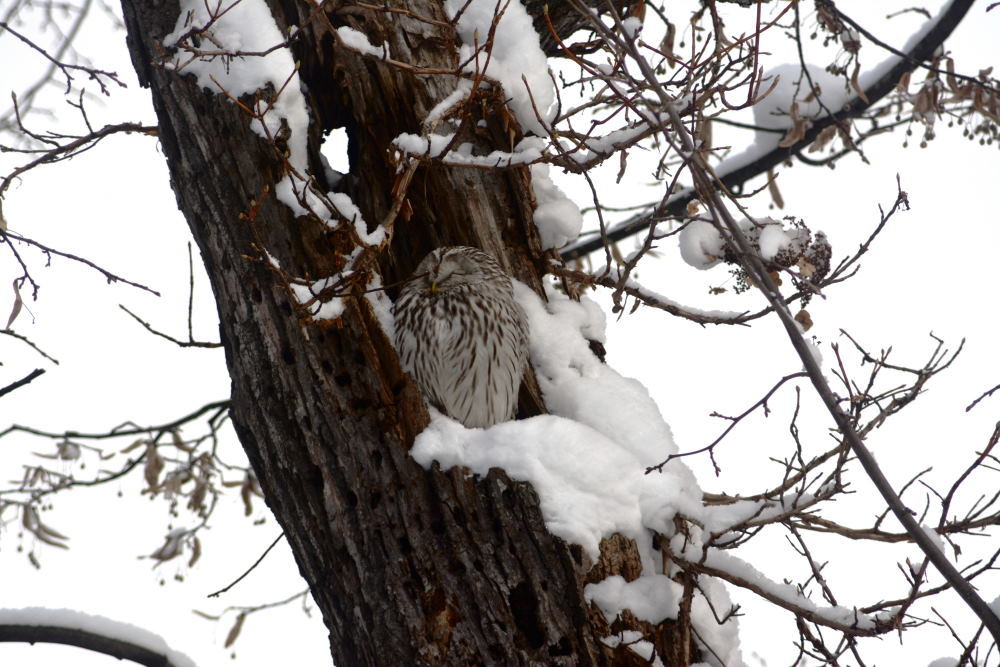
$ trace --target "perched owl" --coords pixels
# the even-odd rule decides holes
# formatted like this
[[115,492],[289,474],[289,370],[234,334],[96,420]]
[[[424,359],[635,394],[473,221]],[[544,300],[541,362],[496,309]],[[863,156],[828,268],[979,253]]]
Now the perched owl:
[[528,328],[525,312],[514,299],[511,280],[491,256],[472,247],[452,246],[435,249],[425,257],[405,285],[393,306],[395,322],[395,342],[403,368],[413,376],[429,403],[466,426],[483,428],[514,418],[519,389],[528,354]]

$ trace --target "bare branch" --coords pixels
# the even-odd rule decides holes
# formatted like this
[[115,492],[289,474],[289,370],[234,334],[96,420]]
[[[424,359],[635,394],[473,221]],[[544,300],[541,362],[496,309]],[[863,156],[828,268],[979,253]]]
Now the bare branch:
[[5,395],[24,385],[28,384],[36,378],[45,373],[45,369],[36,369],[19,380],[0,388],[0,397]]
[[76,628],[42,625],[19,625],[15,623],[0,624],[0,642],[53,643],[73,646],[121,660],[128,660],[149,667],[181,667],[181,663],[175,661],[169,656],[118,638]]

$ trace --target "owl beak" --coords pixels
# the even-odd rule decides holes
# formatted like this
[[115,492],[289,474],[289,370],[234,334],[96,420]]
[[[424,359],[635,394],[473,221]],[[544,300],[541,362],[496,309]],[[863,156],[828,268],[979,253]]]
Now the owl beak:
[[430,290],[431,294],[435,294],[438,292],[439,288],[438,284],[436,281],[432,281],[430,286]]

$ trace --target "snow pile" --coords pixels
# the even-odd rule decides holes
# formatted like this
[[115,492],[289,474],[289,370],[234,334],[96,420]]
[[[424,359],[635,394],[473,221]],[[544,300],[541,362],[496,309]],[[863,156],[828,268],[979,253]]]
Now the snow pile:
[[[853,96],[848,90],[845,80],[815,65],[807,64],[808,78],[799,64],[782,64],[766,72],[761,84],[761,90],[767,91],[774,81],[778,83],[768,96],[753,106],[755,126],[771,129],[790,129],[794,123],[791,114],[794,104],[799,118],[808,119],[817,119],[840,111]],[[782,135],[778,133],[758,133],[758,143],[762,140],[776,146]]]
[[[359,210],[348,196],[341,193],[330,193],[320,196],[308,187],[309,176],[307,146],[309,115],[296,65],[289,48],[273,48],[285,41],[264,0],[244,0],[226,6],[197,0],[180,0],[180,11],[175,30],[163,39],[164,47],[177,47],[177,53],[167,65],[181,74],[194,74],[200,86],[214,93],[227,95],[234,99],[270,88],[276,93],[273,99],[256,101],[251,127],[255,133],[270,141],[280,136],[287,139],[289,172],[274,187],[275,196],[298,216],[314,215],[332,228],[339,228],[342,220],[351,224],[358,239],[367,247],[378,246],[385,238],[385,230],[380,226],[370,232]],[[232,55],[193,55],[183,48],[189,40],[183,37],[200,26],[209,26],[200,36],[211,41],[211,53],[222,51]],[[385,57],[385,50],[373,47],[361,33],[343,27],[337,34],[348,45],[363,53]],[[326,303],[317,303],[314,316],[321,318],[339,315],[343,308],[340,298]],[[297,285],[299,304],[307,303],[316,291],[310,286]],[[238,53],[259,53],[274,49],[265,55],[242,56]],[[359,246],[347,265],[362,251]]]
[[[531,332],[530,359],[551,414],[501,423],[487,429],[469,429],[433,410],[430,426],[417,437],[410,454],[427,469],[436,461],[444,469],[462,465],[478,476],[500,467],[513,479],[530,483],[538,494],[547,530],[565,540],[580,545],[592,559],[598,557],[600,541],[617,532],[636,541],[643,574],[631,583],[616,575],[587,586],[584,594],[611,620],[625,609],[653,624],[676,616],[682,588],[673,581],[680,561],[702,563],[758,590],[836,622],[868,628],[883,619],[843,607],[820,607],[793,587],[773,581],[747,563],[719,549],[738,537],[749,521],[764,521],[798,506],[809,506],[818,500],[813,496],[796,494],[770,501],[741,501],[719,506],[703,506],[702,494],[690,471],[679,461],[673,461],[660,473],[645,474],[645,469],[677,451],[671,433],[644,387],[604,366],[590,351],[587,339],[603,339],[604,315],[589,299],[577,302],[550,288],[545,303],[525,285],[515,282],[515,295],[528,317]],[[692,604],[692,621],[704,646],[711,648],[711,664],[736,667],[744,664],[740,656],[737,620],[717,621],[732,607],[722,581],[702,576]],[[675,558],[664,572],[662,553],[653,547],[652,531],[668,538]],[[653,651],[640,637],[606,637],[608,645],[624,644],[638,653]],[[674,519],[679,514],[689,520],[687,534],[677,534]]]
[[[775,88],[768,96],[753,107],[755,125],[772,130],[790,130],[793,124],[791,113],[793,103],[797,103],[796,113],[799,118],[814,121],[841,110],[857,97],[857,93],[842,76],[835,76],[819,66],[807,64],[807,69],[814,85],[820,91],[818,96],[813,94],[799,63],[785,63],[769,69],[762,79],[761,91],[767,91],[775,79],[780,77]],[[715,171],[721,178],[753,162],[765,154],[775,149],[785,134],[781,132],[757,131],[752,144],[744,151],[722,161]],[[901,62],[901,56],[891,55],[856,77],[858,87],[865,91]],[[905,53],[910,51],[939,21],[942,15],[951,8],[949,1],[942,6],[934,17],[924,22],[921,27],[911,33],[907,41],[899,50]],[[849,38],[858,38],[854,30],[848,30]]]
[[[643,385],[618,374],[595,358],[586,339],[603,340],[604,314],[589,299],[577,302],[550,288],[546,304],[525,285],[515,282],[515,295],[527,314],[531,332],[530,357],[551,414],[498,424],[488,429],[470,429],[433,411],[431,424],[416,440],[410,454],[425,468],[437,461],[444,469],[460,465],[481,476],[493,468],[503,468],[512,479],[531,483],[538,495],[547,530],[567,541],[581,545],[591,558],[598,558],[600,541],[616,532],[636,540],[644,575],[630,583],[617,576],[587,587],[586,594],[611,619],[627,607],[639,617],[654,622],[676,617],[680,588],[669,578],[676,571],[663,572],[662,554],[652,546],[652,531],[672,536],[677,512],[716,525],[762,511],[760,503],[723,511],[716,517],[702,506],[700,489],[688,469],[676,460],[661,473],[645,474],[646,468],[677,452],[670,430]],[[728,665],[741,665],[735,619],[720,627],[699,592],[691,611],[699,634]],[[728,609],[731,604],[723,587],[705,583],[716,609]],[[626,641],[630,649],[642,652],[642,642]]]
[[792,132],[796,123],[804,124],[803,129],[808,129],[814,121],[841,110],[854,96],[844,79],[829,73],[824,68],[808,64],[809,79],[805,75],[800,64],[783,64],[766,71],[759,89],[764,92],[775,86],[766,97],[753,106],[754,124],[762,129],[755,133],[753,142],[742,152],[724,159],[715,169],[720,178],[751,163],[775,149],[782,140]]
[[[528,316],[531,333],[531,360],[551,414],[499,424],[489,429],[467,429],[445,416],[435,415],[429,427],[418,437],[410,454],[427,468],[436,460],[445,468],[460,464],[483,476],[493,467],[501,467],[514,479],[530,482],[538,493],[548,529],[557,536],[582,546],[592,559],[598,558],[600,540],[617,532],[645,544],[644,562],[652,573],[655,561],[647,528],[667,530],[676,507],[700,504],[701,493],[686,467],[674,466],[662,475],[645,475],[645,467],[658,463],[677,450],[669,430],[644,386],[617,374],[593,356],[583,332],[603,334],[603,314],[596,306],[575,302],[551,289],[549,308],[527,287],[515,282],[515,294]],[[656,516],[643,517],[645,507],[657,507]]]
[[[786,227],[782,222],[769,217],[763,217],[755,221],[745,218],[737,223],[751,244],[765,261],[789,265],[804,252],[810,240],[810,233],[802,227]],[[709,269],[722,261],[726,253],[725,242],[716,225],[706,220],[696,220],[689,223],[678,235],[680,252],[683,260],[689,265],[701,270]]]
[[632,582],[626,582],[624,578],[617,575],[608,577],[599,583],[587,585],[585,589],[586,599],[595,602],[605,615],[609,623],[613,621],[621,609],[629,609],[638,619],[657,624],[668,618],[676,619],[679,611],[679,606],[683,591],[683,586],[663,574],[640,577]]
[[148,630],[126,623],[99,616],[68,609],[56,609],[37,607],[15,609],[0,609],[0,625],[12,625],[62,628],[90,633],[140,647],[163,656],[175,667],[195,667],[195,662],[183,653],[172,649],[162,637]]
[[347,26],[343,26],[336,29],[337,36],[345,46],[364,55],[373,56],[382,59],[388,58],[388,50],[386,46],[378,47],[373,46],[362,32]]
[[680,252],[683,260],[688,264],[698,269],[703,270],[713,267],[721,261],[725,250],[725,242],[714,224],[706,220],[694,220],[686,225],[678,236]]
[[584,220],[580,210],[551,179],[549,175],[550,166],[546,164],[533,164],[531,168],[531,180],[537,204],[533,217],[540,236],[542,249],[559,248],[578,237]]
[[[446,0],[445,5],[446,14],[453,20],[457,17],[456,30],[462,42],[459,55],[464,71],[471,74],[485,74],[499,81],[510,100],[508,104],[524,130],[542,136],[547,134],[545,126],[551,122],[554,112],[555,90],[548,73],[546,57],[539,44],[538,35],[528,14],[519,0],[510,0],[497,25],[491,50],[483,48],[489,37],[497,8],[504,6],[493,0]],[[463,81],[458,91],[448,98],[456,101],[468,93],[470,83]]]

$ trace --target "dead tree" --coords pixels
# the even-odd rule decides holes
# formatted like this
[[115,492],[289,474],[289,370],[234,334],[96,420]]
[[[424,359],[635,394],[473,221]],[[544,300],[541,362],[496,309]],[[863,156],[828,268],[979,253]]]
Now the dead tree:
[[[163,37],[175,27],[177,3],[124,0],[130,52],[142,84],[150,88],[176,197],[202,253],[217,301],[226,356],[233,384],[231,417],[329,630],[332,655],[338,665],[415,664],[603,664],[612,652],[598,640],[608,632],[583,598],[588,572],[580,551],[547,533],[534,490],[495,471],[483,479],[425,471],[408,456],[408,448],[429,417],[366,300],[356,292],[336,326],[307,326],[275,273],[264,262],[248,260],[264,245],[290,273],[318,277],[335,273],[345,240],[299,217],[267,194],[286,168],[280,151],[252,131],[246,108],[164,67]],[[370,61],[345,48],[332,32],[335,25],[354,25],[401,59],[426,71],[454,71],[456,36],[437,2],[408,2],[398,13],[289,0],[269,2],[280,28],[301,27],[291,44],[311,106],[310,161],[317,167],[321,134],[339,126],[349,128],[352,162],[346,190],[369,221],[395,216],[397,174],[387,149],[395,136],[419,129],[422,117],[451,91],[452,80]],[[538,290],[544,260],[532,221],[532,194],[526,167],[503,170],[418,168],[408,186],[391,247],[378,260],[387,284],[405,278],[426,251],[444,244],[471,244],[492,252],[516,277]],[[518,129],[504,109],[502,94],[483,90],[478,111],[488,130],[476,140],[507,150]],[[521,400],[525,415],[544,410],[536,391]],[[664,632],[662,646],[674,644]]]

